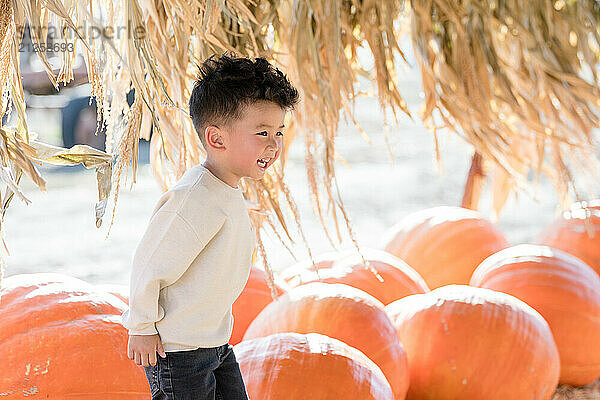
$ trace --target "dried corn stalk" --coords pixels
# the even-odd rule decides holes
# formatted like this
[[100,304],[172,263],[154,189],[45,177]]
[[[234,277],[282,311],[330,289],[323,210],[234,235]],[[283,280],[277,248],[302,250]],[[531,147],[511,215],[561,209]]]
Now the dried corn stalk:
[[[1,232],[2,222],[7,209],[15,194],[24,202],[30,202],[20,190],[18,185],[23,174],[29,177],[40,189],[45,191],[45,182],[35,165],[43,162],[59,165],[76,165],[82,163],[88,168],[95,167],[97,171],[99,194],[99,200],[96,206],[97,224],[101,221],[111,184],[112,156],[87,146],[78,146],[68,149],[48,145],[35,140],[35,135],[29,132],[26,121],[24,96],[20,71],[18,52],[23,32],[16,28],[22,28],[27,20],[31,26],[45,28],[38,30],[32,30],[32,41],[38,45],[44,42],[50,12],[63,17],[65,24],[75,27],[61,3],[54,1],[48,1],[43,4],[36,1],[24,1],[0,0],[0,87],[0,179],[5,187],[5,192],[0,197],[1,210],[0,229],[0,240],[2,244],[0,251],[0,283],[5,262],[4,254],[8,253]],[[72,78],[72,72],[55,77],[44,52],[37,52],[48,74],[50,80],[56,88],[59,82],[66,82]],[[2,126],[2,119],[13,107],[16,111],[16,122],[10,128]]]
[[[572,190],[574,171],[589,162],[595,144],[590,132],[597,123],[598,12],[594,2],[491,1],[309,0],[130,0],[120,1],[0,0],[0,20],[10,22],[0,25],[0,75],[3,91],[1,113],[7,110],[5,100],[10,98],[18,111],[17,128],[28,143],[22,88],[16,49],[21,39],[12,32],[27,19],[32,25],[46,27],[51,15],[70,34],[60,39],[66,43],[81,43],[85,51],[89,78],[107,134],[106,150],[118,160],[113,175],[116,202],[123,169],[131,167],[135,183],[138,138],[151,139],[151,162],[154,175],[165,191],[190,167],[202,161],[204,154],[187,112],[187,103],[198,65],[211,54],[232,51],[250,57],[263,56],[277,63],[300,89],[303,100],[293,118],[280,164],[261,181],[242,181],[256,233],[269,226],[286,247],[294,241],[286,216],[291,216],[305,243],[295,203],[284,183],[283,167],[290,143],[296,136],[305,139],[306,167],[315,212],[335,248],[326,217],[333,219],[337,241],[342,240],[338,220],[338,209],[352,239],[356,245],[337,187],[334,167],[335,141],[341,109],[352,121],[352,104],[359,94],[356,85],[358,75],[374,81],[382,108],[409,114],[397,87],[395,59],[404,57],[397,43],[403,7],[410,6],[412,17],[412,36],[421,66],[426,98],[424,119],[434,130],[445,125],[465,137],[485,159],[496,164],[494,188],[501,200],[511,186],[525,187],[524,176],[530,168],[549,174],[564,194]],[[71,29],[85,21],[100,26],[133,28],[126,35],[96,38],[82,37]],[[72,77],[73,56],[64,52],[61,72],[55,78],[43,54],[39,53],[53,83],[68,82]],[[17,163],[42,188],[43,180],[29,167],[27,154],[1,152],[6,165]],[[356,53],[361,46],[373,53],[374,71],[363,70]],[[134,87],[136,99],[130,110],[124,94]],[[586,80],[579,76],[583,64],[591,68],[593,78]],[[259,246],[268,276],[272,276],[259,235]],[[10,52],[4,49],[10,35]],[[38,43],[45,38],[34,36]]]
[[[600,89],[599,85],[600,37],[598,26],[600,7],[596,1],[506,1],[431,0],[411,2],[413,42],[420,68],[426,97],[423,114],[424,121],[433,129],[445,126],[461,134],[487,160],[492,162],[494,170],[494,209],[498,214],[511,190],[527,187],[527,173],[532,169],[538,176],[544,172],[551,178],[565,205],[573,198],[581,199],[580,186],[584,186],[589,196],[597,195],[600,169],[598,140],[592,129],[600,127]],[[581,179],[582,185],[576,186],[575,176]]]
[[[364,2],[356,1],[332,2],[320,0],[287,1],[236,1],[128,0],[123,2],[101,1],[76,2],[50,1],[35,2],[23,0],[15,3],[15,22],[20,25],[26,18],[32,25],[47,28],[49,14],[53,14],[69,34],[61,39],[68,43],[83,43],[92,91],[98,105],[98,118],[107,125],[107,151],[114,154],[117,161],[113,179],[116,203],[123,169],[131,165],[135,183],[135,167],[137,163],[137,140],[150,138],[150,127],[154,128],[151,143],[151,159],[154,175],[165,191],[189,168],[202,161],[204,154],[187,112],[187,102],[197,67],[209,55],[232,50],[241,55],[266,57],[281,67],[301,90],[304,100],[295,116],[294,129],[288,131],[279,173],[272,171],[261,182],[247,181],[242,183],[247,200],[256,206],[250,216],[257,232],[264,226],[272,228],[287,249],[294,241],[285,215],[291,215],[302,240],[306,243],[294,201],[283,181],[283,166],[289,145],[295,136],[304,136],[307,150],[307,168],[315,209],[331,242],[335,245],[326,227],[325,202],[333,218],[338,241],[342,240],[336,209],[341,210],[344,223],[356,244],[335,182],[334,163],[334,139],[341,109],[351,118],[351,104],[357,94],[354,85],[359,74],[370,76],[356,62],[356,48],[367,44],[375,54],[375,75],[382,105],[408,112],[395,83],[394,55],[401,53],[395,39],[394,22],[399,2]],[[81,25],[85,21],[101,26],[119,27],[132,25],[135,31],[119,37],[94,39],[75,34],[67,28]],[[64,53],[61,74],[55,78],[43,54],[39,54],[53,84],[72,79],[72,58]],[[136,90],[136,99],[130,110],[123,97],[131,87]],[[261,251],[267,274],[271,276],[265,252]],[[38,43],[45,39],[43,34],[32,37]],[[306,120],[303,115],[313,115],[315,120]],[[325,201],[319,187],[325,187]],[[18,64],[13,70],[13,77],[18,71]],[[18,93],[10,91],[13,100]]]

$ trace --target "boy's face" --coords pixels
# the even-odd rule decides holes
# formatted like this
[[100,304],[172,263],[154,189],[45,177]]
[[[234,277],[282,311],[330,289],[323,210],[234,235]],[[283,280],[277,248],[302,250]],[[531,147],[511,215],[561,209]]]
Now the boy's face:
[[260,101],[245,106],[241,117],[224,127],[227,135],[227,148],[225,152],[225,159],[227,168],[236,182],[243,177],[248,177],[254,179],[260,179],[264,176],[265,172],[279,157],[283,144],[283,134],[285,110],[275,103],[267,101]]

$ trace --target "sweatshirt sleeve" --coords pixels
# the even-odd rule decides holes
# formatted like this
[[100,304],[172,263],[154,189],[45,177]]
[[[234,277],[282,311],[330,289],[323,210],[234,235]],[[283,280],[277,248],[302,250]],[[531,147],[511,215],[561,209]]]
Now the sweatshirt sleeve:
[[[150,221],[149,225],[137,248],[133,261],[130,282],[130,289],[129,308],[122,314],[122,325],[128,329],[129,334],[142,335],[157,334],[155,323],[161,320],[164,316],[164,311],[158,302],[160,290],[178,280],[206,245],[220,230],[226,218],[220,210],[206,211],[201,215],[202,225],[197,227],[192,226],[185,215],[191,211],[181,207],[158,206]],[[193,210],[198,213],[203,210]]]

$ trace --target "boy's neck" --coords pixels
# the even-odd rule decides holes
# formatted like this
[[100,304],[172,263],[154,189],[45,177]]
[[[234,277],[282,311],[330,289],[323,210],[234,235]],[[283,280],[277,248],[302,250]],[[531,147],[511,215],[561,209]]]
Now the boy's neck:
[[225,169],[218,166],[218,165],[207,158],[202,165],[207,169],[215,176],[220,180],[235,189],[237,189],[239,184],[240,179],[236,177]]

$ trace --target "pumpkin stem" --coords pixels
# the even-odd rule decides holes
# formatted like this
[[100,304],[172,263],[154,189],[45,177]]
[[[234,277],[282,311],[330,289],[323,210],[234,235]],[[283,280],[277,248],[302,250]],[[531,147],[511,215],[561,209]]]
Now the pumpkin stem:
[[473,155],[465,187],[461,207],[477,211],[483,187],[485,183],[486,174],[483,167],[483,157],[479,152],[475,151]]

